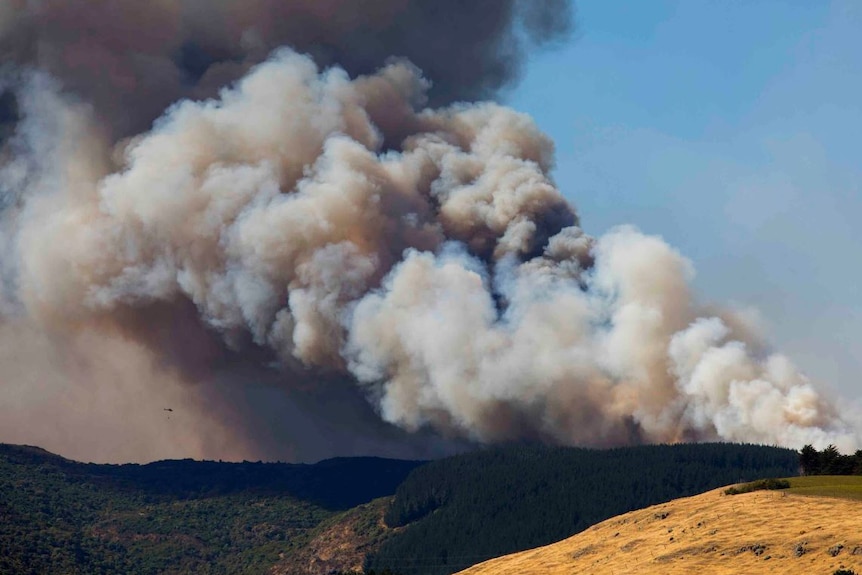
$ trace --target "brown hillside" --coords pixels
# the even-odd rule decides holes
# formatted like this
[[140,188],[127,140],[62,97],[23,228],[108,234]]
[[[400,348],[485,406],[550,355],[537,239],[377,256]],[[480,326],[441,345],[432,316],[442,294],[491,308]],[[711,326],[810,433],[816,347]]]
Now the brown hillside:
[[839,568],[851,569],[862,575],[862,501],[798,495],[777,491],[759,491],[733,496],[725,495],[723,488],[614,517],[570,538],[551,545],[490,560],[463,571],[460,575],[544,575],[586,573],[593,575],[652,574],[660,575],[702,573],[727,575],[781,573],[787,575],[831,575]]

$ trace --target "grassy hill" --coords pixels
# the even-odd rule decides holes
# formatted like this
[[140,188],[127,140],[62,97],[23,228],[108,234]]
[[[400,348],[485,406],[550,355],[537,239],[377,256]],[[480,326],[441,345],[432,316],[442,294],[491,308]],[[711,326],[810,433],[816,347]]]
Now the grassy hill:
[[721,489],[624,514],[602,522],[577,535],[551,545],[491,560],[463,571],[461,575],[548,575],[578,573],[597,575],[628,573],[665,575],[703,573],[719,575],[784,573],[790,575],[831,575],[842,568],[862,574],[862,502],[857,498],[862,487],[862,477],[818,477],[790,478],[791,489],[776,491],[759,491],[729,496]]
[[228,463],[184,461],[163,461],[145,465],[101,465],[76,463],[33,447],[0,445],[0,574],[144,574],[171,573],[244,574],[263,573],[278,562],[287,560],[313,540],[319,529],[345,511],[391,493],[420,462],[365,458],[333,459],[313,465],[270,463]]
[[385,517],[388,526],[407,526],[402,533],[386,540],[367,560],[366,567],[381,570],[387,568],[399,573],[437,575],[449,574],[485,559],[558,541],[614,515],[743,480],[796,474],[799,454],[791,450],[760,446],[725,444],[685,444],[677,445],[641,446],[607,450],[537,447],[513,447],[484,450],[436,461],[415,469],[398,489]]
[[794,477],[789,479],[790,488],[785,491],[793,494],[802,495],[836,497],[850,499],[862,500],[862,476],[843,476],[818,476]]

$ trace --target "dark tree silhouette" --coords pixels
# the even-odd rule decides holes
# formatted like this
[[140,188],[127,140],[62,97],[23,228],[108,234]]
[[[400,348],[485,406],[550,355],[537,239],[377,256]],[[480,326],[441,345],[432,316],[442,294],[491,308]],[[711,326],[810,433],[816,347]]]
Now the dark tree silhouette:
[[800,453],[800,467],[801,465],[803,475],[817,475],[821,473],[820,453],[809,444],[803,447]]
[[862,450],[858,450],[852,455],[842,455],[834,444],[828,446],[820,453],[810,445],[806,445],[800,452],[799,461],[803,475],[862,475]]

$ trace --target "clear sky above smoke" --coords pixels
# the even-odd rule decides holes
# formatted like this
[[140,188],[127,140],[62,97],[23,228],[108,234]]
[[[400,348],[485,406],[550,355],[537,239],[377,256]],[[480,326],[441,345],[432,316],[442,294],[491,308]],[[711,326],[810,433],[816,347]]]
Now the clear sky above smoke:
[[772,340],[814,378],[852,398],[861,397],[857,374],[862,370],[862,309],[859,304],[862,269],[857,263],[862,244],[857,224],[862,218],[862,172],[858,139],[862,124],[862,4],[851,0],[827,2],[771,1],[744,3],[671,1],[631,2],[585,0],[578,2],[578,33],[559,50],[538,54],[528,63],[525,78],[506,103],[533,116],[557,144],[556,178],[562,191],[578,206],[587,233],[598,233],[621,222],[630,222],[650,233],[660,234],[696,264],[698,291],[707,298],[753,306],[759,310]]

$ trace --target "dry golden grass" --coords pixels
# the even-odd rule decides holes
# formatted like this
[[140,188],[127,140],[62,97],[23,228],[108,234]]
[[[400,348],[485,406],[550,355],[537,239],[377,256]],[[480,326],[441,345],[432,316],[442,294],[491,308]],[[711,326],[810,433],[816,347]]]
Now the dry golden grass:
[[781,491],[759,491],[732,496],[725,495],[723,487],[697,496],[681,499],[614,517],[570,538],[551,545],[490,560],[463,571],[460,575],[545,575],[586,573],[592,575],[652,574],[664,575],[701,573],[723,575],[780,573],[786,575],[831,575],[840,568],[851,569],[862,575],[862,502],[856,500],[794,494]]

